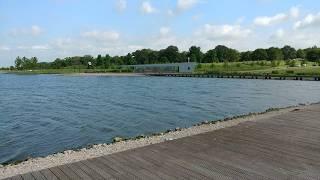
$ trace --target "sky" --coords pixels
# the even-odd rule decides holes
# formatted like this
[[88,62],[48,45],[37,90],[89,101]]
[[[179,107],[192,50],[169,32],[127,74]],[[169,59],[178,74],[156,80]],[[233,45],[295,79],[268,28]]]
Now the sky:
[[17,56],[24,56],[28,57],[37,56],[40,61],[52,61],[56,58],[81,55],[91,55],[95,56],[99,54],[124,55],[137,49],[148,48],[157,50],[165,48],[170,45],[175,45],[182,51],[186,50],[193,45],[200,46],[204,52],[218,45],[225,45],[242,51],[275,46],[281,47],[285,45],[290,45],[296,48],[305,48],[320,44],[320,1],[316,0],[184,0],[30,0],[26,1],[16,0],[0,0],[0,66],[7,66],[14,65],[14,61]]

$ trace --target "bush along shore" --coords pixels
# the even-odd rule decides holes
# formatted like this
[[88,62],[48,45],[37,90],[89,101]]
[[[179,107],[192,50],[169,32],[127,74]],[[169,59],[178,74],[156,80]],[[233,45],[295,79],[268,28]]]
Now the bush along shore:
[[78,149],[68,150],[50,155],[45,157],[41,157],[26,159],[22,161],[16,161],[9,164],[2,164],[0,167],[0,179],[18,174],[39,170],[56,166],[88,159],[110,154],[127,150],[163,142],[199,134],[237,125],[240,123],[248,121],[255,121],[266,118],[275,116],[280,114],[298,110],[298,108],[303,108],[307,106],[307,104],[300,104],[297,106],[292,106],[284,108],[271,108],[263,112],[246,114],[227,118],[219,120],[207,121],[200,122],[189,128],[179,128],[179,127],[162,132],[155,133],[148,135],[141,135],[134,137],[114,137],[110,143],[90,145],[84,148]]

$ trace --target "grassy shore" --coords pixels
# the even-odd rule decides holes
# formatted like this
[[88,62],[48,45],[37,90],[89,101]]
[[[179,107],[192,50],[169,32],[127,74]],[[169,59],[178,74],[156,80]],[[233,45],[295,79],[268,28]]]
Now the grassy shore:
[[200,64],[196,69],[195,73],[214,74],[237,75],[254,75],[261,76],[265,75],[278,76],[320,76],[320,67],[318,63],[301,61],[290,61],[292,62],[276,61],[272,62],[268,61],[253,61],[249,62],[243,62],[221,63],[216,63]]
[[[194,73],[201,74],[238,75],[251,75],[262,76],[266,75],[275,76],[300,76],[305,77],[320,76],[320,63],[311,62],[296,60],[292,60],[290,61],[252,61],[241,62],[219,63],[203,63],[199,64]],[[62,69],[45,69],[25,70],[21,70],[1,71],[6,73],[23,74],[65,74],[88,73],[132,73],[134,70],[125,68],[111,69],[87,69],[67,68]]]
[[3,73],[22,74],[31,74],[29,75],[36,74],[66,74],[85,73],[129,73],[132,71],[125,69],[86,69],[71,69],[65,68],[67,69],[44,69],[26,70],[13,70],[7,71],[9,70],[3,71],[2,71]]

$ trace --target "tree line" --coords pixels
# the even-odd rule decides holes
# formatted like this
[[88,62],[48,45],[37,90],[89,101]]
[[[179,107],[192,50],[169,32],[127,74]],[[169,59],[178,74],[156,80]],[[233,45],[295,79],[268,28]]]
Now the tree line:
[[58,58],[51,62],[38,62],[38,57],[25,58],[27,57],[17,57],[15,61],[15,69],[57,69],[69,67],[86,68],[89,61],[92,67],[109,69],[118,67],[121,65],[154,64],[173,63],[185,62],[187,61],[201,63],[224,62],[253,61],[270,60],[268,61],[281,60],[304,59],[316,62],[320,62],[320,48],[315,46],[311,48],[303,49],[296,49],[288,45],[281,48],[276,47],[272,47],[265,49],[260,48],[253,51],[240,52],[237,50],[222,45],[218,45],[213,49],[211,49],[204,53],[202,52],[200,47],[195,46],[191,46],[188,51],[179,51],[178,47],[174,46],[168,46],[167,48],[159,50],[145,49],[138,50],[123,56],[98,55],[96,58],[90,55],[67,57],[63,59]]

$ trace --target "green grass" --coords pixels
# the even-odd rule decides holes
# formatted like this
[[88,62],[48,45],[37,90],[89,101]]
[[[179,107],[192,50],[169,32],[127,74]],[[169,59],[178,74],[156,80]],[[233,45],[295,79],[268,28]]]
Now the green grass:
[[18,70],[8,71],[4,71],[2,72],[17,74],[64,74],[83,73],[124,73],[131,72],[131,70],[127,69],[74,69],[66,68],[64,69],[45,69],[27,70]]
[[236,75],[260,75],[283,76],[320,76],[320,67],[318,64],[311,62],[303,62],[307,64],[306,67],[302,66],[301,67],[302,61],[295,61],[290,63],[286,63],[283,61],[277,61],[273,62],[267,61],[261,61],[257,62],[243,62],[221,63],[214,63],[202,64],[197,67],[195,73],[215,74]]

